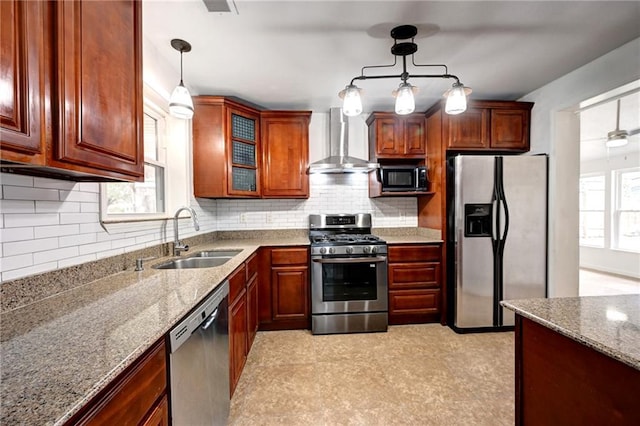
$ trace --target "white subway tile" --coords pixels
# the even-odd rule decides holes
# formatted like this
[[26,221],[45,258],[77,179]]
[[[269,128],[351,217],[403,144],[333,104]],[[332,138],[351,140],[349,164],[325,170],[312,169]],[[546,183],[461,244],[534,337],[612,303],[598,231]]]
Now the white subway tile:
[[84,202],[97,203],[99,202],[99,198],[97,193],[90,192],[72,191],[60,191],[60,200],[67,201]]
[[97,203],[93,203],[84,202],[80,203],[80,211],[84,213],[99,213],[99,204]]
[[4,200],[0,200],[0,213],[35,213],[35,205],[34,201],[28,200],[6,200],[2,199]]
[[60,224],[72,224],[93,223],[97,223],[99,220],[98,214],[92,213],[60,213]]
[[57,263],[58,268],[64,268],[81,264],[93,261],[97,259],[97,257],[95,253],[91,254],[80,256],[59,260]]
[[44,239],[37,239],[6,243],[3,243],[4,252],[7,256],[20,255],[18,254],[31,253],[59,248],[58,247],[58,238],[46,238]]
[[75,224],[70,225],[63,225],[43,226],[39,226],[35,228],[35,238],[42,238],[62,236],[71,235],[77,235],[79,232],[79,225]]
[[1,268],[0,268],[3,272],[16,269],[27,267],[33,265],[33,256],[31,253],[14,256],[10,256],[2,257],[1,261]]
[[90,182],[81,182],[76,185],[75,189],[78,191],[87,192],[99,193],[101,184],[100,183]]
[[85,254],[103,252],[111,249],[111,241],[101,242],[90,244],[82,245],[78,247],[79,254],[83,255]]
[[53,225],[58,224],[59,218],[58,214],[4,214],[4,219],[5,221],[4,226],[7,228],[20,227]]
[[77,184],[76,182],[63,180],[35,177],[34,180],[34,187],[41,188],[61,189],[70,190],[74,188]]
[[120,239],[112,241],[111,245],[113,249],[130,246],[137,244],[135,238],[130,238],[126,239]]
[[80,203],[74,202],[50,201],[36,201],[35,203],[36,213],[76,213],[80,212]]
[[57,262],[49,262],[47,263],[34,265],[29,267],[18,269],[13,270],[2,273],[2,280],[7,281],[45,272],[51,271],[57,269]]
[[57,189],[49,189],[29,187],[11,186],[4,185],[3,188],[4,199],[9,200],[59,200],[59,194]]
[[4,243],[9,242],[27,240],[34,238],[34,227],[24,227],[22,228],[8,228],[0,229],[0,242]]
[[59,259],[72,258],[78,256],[79,252],[77,245],[72,247],[60,248],[53,250],[38,252],[33,254],[34,259],[34,263],[37,264],[61,260]]
[[122,254],[125,252],[124,248],[119,248],[117,249],[100,252],[96,254],[98,259],[100,259],[114,256]]
[[94,222],[96,223],[81,223],[80,226],[80,233],[90,233],[94,232],[101,233],[105,233],[104,229],[102,227],[99,222]]
[[96,241],[96,234],[77,234],[75,235],[66,236],[58,238],[59,247],[77,246],[86,244],[95,243]]
[[34,183],[34,178],[29,176],[12,174],[10,173],[0,173],[0,184],[7,185],[33,187]]

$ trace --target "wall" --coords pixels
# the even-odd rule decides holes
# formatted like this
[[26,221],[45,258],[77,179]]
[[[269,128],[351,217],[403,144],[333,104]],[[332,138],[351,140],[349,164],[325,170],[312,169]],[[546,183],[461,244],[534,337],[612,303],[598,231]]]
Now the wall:
[[[603,248],[580,246],[579,251],[579,263],[581,267],[632,277],[640,278],[640,253],[608,248],[608,247]],[[611,176],[611,171],[636,167],[640,167],[640,149],[631,155],[611,156],[607,159],[595,160],[581,163],[581,168],[580,173],[584,174],[598,172],[605,172],[605,176]]]
[[531,129],[531,145],[533,153],[549,153],[550,159],[549,179],[550,183],[549,202],[549,296],[554,297],[578,295],[578,200],[577,194],[579,171],[579,145],[577,120],[571,112],[580,102],[640,78],[640,39],[636,39],[525,96],[520,100],[536,102],[532,112]]

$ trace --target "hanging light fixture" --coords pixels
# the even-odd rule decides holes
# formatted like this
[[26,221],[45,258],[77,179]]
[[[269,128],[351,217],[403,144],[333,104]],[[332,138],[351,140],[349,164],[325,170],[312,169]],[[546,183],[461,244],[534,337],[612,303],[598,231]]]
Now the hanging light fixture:
[[194,109],[191,96],[188,90],[183,83],[183,68],[182,57],[183,53],[192,51],[190,43],[180,39],[171,39],[171,46],[180,52],[180,82],[173,91],[170,98],[169,111],[172,116],[183,119],[191,119],[194,113]]
[[[447,65],[435,64],[415,64],[413,56],[418,48],[414,40],[418,29],[412,25],[402,25],[392,29],[390,35],[395,40],[390,52],[394,55],[394,63],[390,65],[376,65],[363,67],[359,76],[354,77],[346,88],[339,93],[339,97],[343,99],[343,111],[347,116],[359,115],[362,111],[362,103],[360,95],[361,89],[354,84],[356,80],[401,78],[401,85],[393,93],[396,98],[395,109],[396,113],[400,115],[411,114],[415,109],[415,95],[417,88],[408,83],[408,78],[434,78],[455,79],[452,88],[444,93],[446,99],[445,112],[449,114],[460,114],[466,110],[467,96],[473,91],[462,84],[457,76],[448,73]],[[407,71],[407,56],[411,56],[412,65],[416,67],[439,67],[444,68],[444,74],[432,74],[410,75]],[[397,66],[397,57],[402,57],[402,73],[397,75],[365,75],[365,70],[373,68],[384,68]],[[408,40],[412,41],[397,42],[399,40]]]
[[616,129],[612,131],[608,132],[607,139],[604,145],[608,148],[612,148],[619,147],[627,145],[628,141],[629,132],[626,130],[620,130],[619,126],[620,118],[620,99],[617,100],[616,121]]

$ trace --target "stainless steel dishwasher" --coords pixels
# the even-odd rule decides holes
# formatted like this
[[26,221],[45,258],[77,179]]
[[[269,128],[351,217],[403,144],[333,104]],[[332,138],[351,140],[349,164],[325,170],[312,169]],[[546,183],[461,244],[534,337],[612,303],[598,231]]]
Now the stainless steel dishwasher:
[[172,424],[177,426],[188,425],[226,425],[230,404],[228,308],[229,283],[225,281],[190,314],[170,332],[170,368],[171,412]]

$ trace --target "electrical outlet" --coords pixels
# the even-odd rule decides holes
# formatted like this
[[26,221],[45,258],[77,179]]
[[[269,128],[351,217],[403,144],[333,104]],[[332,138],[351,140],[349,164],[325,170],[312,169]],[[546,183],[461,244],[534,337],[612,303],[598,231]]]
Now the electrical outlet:
[[272,214],[271,212],[267,212],[266,215],[266,219],[265,217],[266,223],[272,223]]
[[239,215],[239,219],[240,223],[246,223],[246,213],[242,213]]

